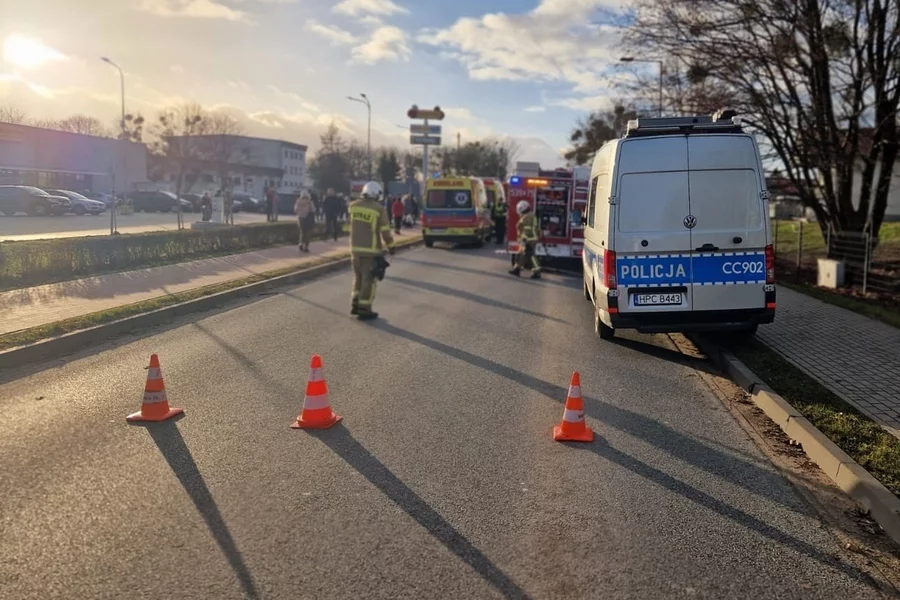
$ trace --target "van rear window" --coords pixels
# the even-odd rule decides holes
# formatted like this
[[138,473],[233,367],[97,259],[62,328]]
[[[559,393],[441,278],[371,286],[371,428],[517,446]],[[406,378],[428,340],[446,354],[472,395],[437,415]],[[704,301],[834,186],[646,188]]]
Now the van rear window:
[[731,169],[727,170],[690,171],[690,194],[691,212],[697,219],[696,230],[753,230],[762,229],[764,222],[764,205],[760,197],[760,186],[756,171],[748,169]]
[[458,189],[456,190],[429,190],[426,202],[426,209],[460,209],[473,208],[471,191]]
[[619,231],[626,232],[651,232],[680,231],[684,229],[683,220],[689,214],[688,191],[688,173],[684,171],[678,172],[646,173],[625,174],[621,178],[619,186],[617,211]]

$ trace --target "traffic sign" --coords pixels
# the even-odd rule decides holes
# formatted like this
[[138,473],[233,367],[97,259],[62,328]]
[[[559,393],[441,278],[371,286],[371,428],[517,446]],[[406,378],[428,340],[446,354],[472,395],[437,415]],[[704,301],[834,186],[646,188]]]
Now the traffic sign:
[[412,124],[410,127],[410,134],[415,135],[422,135],[441,136],[441,125],[436,125]]
[[433,145],[437,146],[441,145],[441,137],[418,136],[412,135],[410,138],[410,145],[421,145],[426,146]]
[[443,120],[445,116],[444,112],[440,108],[439,106],[435,106],[433,110],[423,110],[414,104],[407,112],[408,117],[412,119],[439,120]]

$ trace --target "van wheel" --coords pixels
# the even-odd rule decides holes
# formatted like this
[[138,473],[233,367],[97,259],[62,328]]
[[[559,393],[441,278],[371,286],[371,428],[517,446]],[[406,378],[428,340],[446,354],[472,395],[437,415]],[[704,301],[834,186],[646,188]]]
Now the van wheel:
[[613,328],[607,326],[600,318],[599,311],[595,311],[595,331],[600,338],[604,340],[610,340],[614,338],[615,332]]
[[739,339],[748,339],[752,337],[757,333],[758,329],[758,324],[751,325],[751,327],[739,330],[735,332],[735,336]]

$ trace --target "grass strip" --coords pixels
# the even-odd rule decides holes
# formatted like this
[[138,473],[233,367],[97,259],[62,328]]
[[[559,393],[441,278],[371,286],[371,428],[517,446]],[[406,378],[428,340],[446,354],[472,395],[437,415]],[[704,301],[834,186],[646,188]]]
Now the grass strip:
[[894,327],[900,328],[900,311],[892,307],[882,305],[862,299],[831,292],[814,286],[790,283],[781,281],[779,285],[853,312],[865,316]]
[[896,495],[900,498],[900,441],[877,424],[817,381],[757,340],[723,342],[719,341],[826,436]]
[[[220,283],[162,296],[139,302],[99,311],[30,328],[0,336],[0,351],[30,344],[76,331],[96,326],[207,296],[314,267],[348,258],[350,252],[340,255],[313,259],[298,265],[290,266]],[[416,238],[396,244],[400,248],[417,243],[419,239]]]

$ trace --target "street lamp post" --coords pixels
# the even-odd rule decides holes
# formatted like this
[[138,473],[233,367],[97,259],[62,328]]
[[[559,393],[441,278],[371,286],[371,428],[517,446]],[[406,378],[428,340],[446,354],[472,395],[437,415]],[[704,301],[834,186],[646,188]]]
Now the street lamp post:
[[371,181],[371,169],[372,165],[371,154],[371,103],[365,93],[360,93],[360,98],[347,96],[347,99],[364,104],[367,108],[368,117],[367,132],[367,178]]
[[[124,74],[123,70],[115,63],[107,57],[101,57],[101,60],[109,64],[118,70],[120,77],[121,105],[121,138],[123,147],[121,152],[122,170],[122,177],[124,180],[125,174],[125,154],[127,150],[127,136],[125,114],[125,97]],[[115,176],[113,176],[113,199],[110,214],[110,234],[115,235],[118,233],[117,228],[117,200],[115,194]]]
[[658,116],[662,118],[663,106],[663,71],[664,65],[662,60],[658,59],[643,59],[632,57],[623,57],[619,59],[621,62],[630,63],[638,62],[647,63],[656,63],[659,67],[659,88],[658,93],[659,93]]

